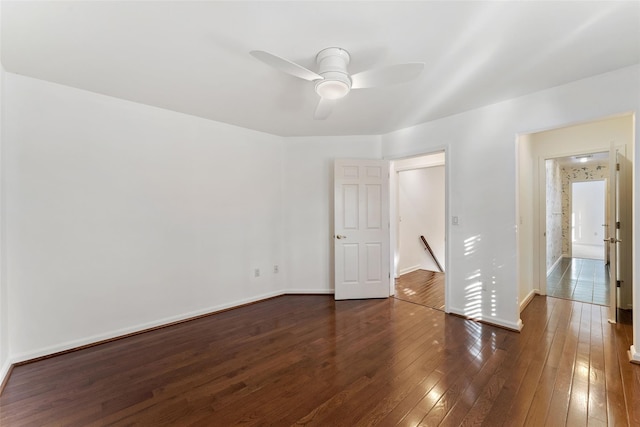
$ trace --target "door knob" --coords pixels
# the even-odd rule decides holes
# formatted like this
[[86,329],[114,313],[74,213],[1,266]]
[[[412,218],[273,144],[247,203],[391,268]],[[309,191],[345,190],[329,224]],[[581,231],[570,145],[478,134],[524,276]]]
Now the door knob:
[[347,236],[341,235],[337,235],[336,238],[339,239],[346,239]]

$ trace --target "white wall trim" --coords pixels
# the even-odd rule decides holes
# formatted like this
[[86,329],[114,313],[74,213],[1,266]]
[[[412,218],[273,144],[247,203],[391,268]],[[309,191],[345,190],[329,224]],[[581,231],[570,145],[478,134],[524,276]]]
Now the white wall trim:
[[285,295],[308,294],[323,294],[332,295],[335,293],[334,289],[308,289],[304,288],[306,289],[288,289],[282,294]]
[[[14,363],[14,361],[13,361],[9,358],[1,368],[0,366],[0,387],[7,379],[8,381],[8,375]],[[0,393],[2,391],[1,387],[0,389]]]
[[556,266],[560,263],[563,258],[569,258],[570,256],[566,254],[562,254],[553,264],[547,271],[547,277]]
[[147,330],[159,327],[168,326],[173,323],[198,317],[204,315],[215,314],[223,310],[239,308],[243,305],[251,303],[258,302],[271,298],[285,295],[298,294],[325,294],[330,295],[334,294],[334,290],[330,289],[288,289],[263,294],[255,297],[240,300],[165,318],[155,321],[137,325],[132,327],[124,328],[110,332],[91,336],[81,339],[70,341],[30,352],[10,356],[0,372],[0,385],[12,365],[61,352],[66,351],[112,339],[117,339],[133,333],[143,333]]
[[540,291],[537,289],[532,289],[528,294],[523,300],[520,304],[519,309],[520,313],[525,309],[532,300],[536,294],[540,294]]
[[[444,178],[445,194],[445,259],[443,268],[445,272],[450,271],[450,265],[452,254],[452,249],[450,243],[453,239],[448,219],[450,214],[450,206],[451,200],[450,193],[451,171],[449,159],[450,151],[448,144],[438,144],[429,148],[422,147],[402,153],[392,153],[386,156],[382,148],[383,154],[382,158],[390,160],[390,201],[389,205],[390,213],[390,224],[394,224],[390,229],[390,234],[391,238],[389,255],[391,268],[394,273],[395,279],[399,277],[400,273],[396,268],[396,256],[399,250],[398,245],[399,232],[398,221],[398,208],[397,204],[398,196],[398,172],[395,168],[395,162],[417,157],[423,157],[432,156],[442,153],[444,157],[445,179]],[[451,274],[445,274],[445,313],[450,313],[449,307],[451,299],[450,278]],[[395,295],[395,282],[392,278],[390,281],[390,296]]]
[[640,352],[636,351],[635,345],[631,345],[631,346],[628,352],[630,362],[640,364]]
[[515,331],[521,331],[523,326],[523,322],[519,318],[516,322],[512,322],[493,316],[489,317],[485,316],[471,317],[466,314],[463,310],[456,308],[451,308],[449,312],[470,320],[473,321],[478,321],[483,323],[492,325],[504,328]]
[[421,266],[419,265],[416,265],[412,266],[402,269],[399,270],[399,274],[400,276],[406,274],[419,270]]
[[267,293],[257,296],[206,308],[178,315],[172,316],[126,328],[119,329],[111,332],[95,335],[42,348],[37,350],[9,356],[10,362],[14,364],[65,351],[92,344],[96,344],[102,341],[113,339],[154,328],[164,326],[173,323],[208,314],[213,314],[219,311],[238,307],[245,304],[256,302],[270,298],[283,295],[287,292],[281,290]]

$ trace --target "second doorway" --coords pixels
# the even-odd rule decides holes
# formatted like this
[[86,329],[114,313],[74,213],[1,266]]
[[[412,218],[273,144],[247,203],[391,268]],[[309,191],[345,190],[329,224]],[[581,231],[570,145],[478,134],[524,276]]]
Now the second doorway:
[[446,214],[445,175],[445,161],[444,152],[430,155],[395,161],[394,168],[396,173],[397,215],[396,277],[395,298],[440,310],[445,311],[445,258],[446,254],[445,235]]

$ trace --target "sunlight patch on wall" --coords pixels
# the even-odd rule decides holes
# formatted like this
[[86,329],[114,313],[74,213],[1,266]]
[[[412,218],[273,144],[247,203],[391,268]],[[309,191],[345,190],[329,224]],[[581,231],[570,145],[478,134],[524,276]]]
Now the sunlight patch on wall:
[[481,239],[480,235],[476,235],[471,237],[464,240],[464,254],[465,256],[469,256],[473,254],[477,251],[477,247]]

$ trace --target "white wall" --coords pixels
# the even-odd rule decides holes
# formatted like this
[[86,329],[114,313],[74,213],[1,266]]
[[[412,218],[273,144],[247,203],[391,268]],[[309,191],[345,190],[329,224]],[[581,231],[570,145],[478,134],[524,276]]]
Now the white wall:
[[419,269],[434,271],[441,271],[418,237],[423,234],[443,269],[445,265],[445,166],[438,166],[399,172],[398,188],[399,208],[399,254],[398,265],[399,273],[402,274]]
[[518,280],[519,288],[518,297],[520,312],[524,309],[528,301],[534,296],[538,283],[534,281],[538,272],[534,270],[532,260],[534,256],[533,237],[533,200],[534,186],[533,182],[534,166],[530,135],[525,134],[518,136],[516,143],[516,153],[519,160],[516,164],[517,173],[516,180],[516,218],[517,222],[516,229],[516,237],[519,256],[517,262]]
[[[381,158],[380,137],[282,138],[125,101],[7,73],[7,96],[12,108],[6,119],[9,144],[5,144],[7,219],[7,267],[10,331],[11,363],[202,313],[286,292],[333,293],[331,225],[333,220],[333,159],[337,157]],[[259,279],[254,277],[255,268],[262,270]],[[273,265],[279,265],[280,273],[273,273]]]
[[572,182],[572,213],[575,219],[574,226],[574,243],[599,246],[603,246],[603,240],[604,238],[602,225],[605,221],[604,209],[605,197],[605,181]]
[[[283,263],[282,184],[282,140],[278,137],[7,73],[4,97],[11,108],[5,111],[4,169],[7,261],[5,266],[8,287],[11,354],[17,361],[224,307],[283,292],[283,277],[273,273],[273,265]],[[260,267],[262,276],[254,278],[255,269]]]
[[5,95],[4,91],[5,69],[0,65],[0,384],[2,384],[9,369],[11,364],[10,359],[8,339],[9,335],[8,320],[8,308],[7,287],[5,277],[5,264],[4,257],[6,253],[5,248],[5,228],[4,224],[5,220],[4,207],[4,157],[2,153],[4,150],[3,146],[4,136],[4,113]]
[[335,158],[356,158],[375,159],[381,157],[381,142],[379,136],[346,136],[342,137],[294,137],[285,139],[284,160],[284,192],[285,196],[284,217],[286,239],[285,250],[285,263],[288,267],[286,274],[288,291],[296,293],[332,293],[334,289],[333,254],[333,164]]
[[459,216],[459,225],[450,227],[448,276],[450,275],[448,301],[452,312],[479,318],[513,328],[519,328],[519,303],[521,295],[527,295],[531,290],[520,290],[518,286],[516,232],[516,135],[626,112],[640,109],[640,66],[635,66],[583,80],[398,131],[383,136],[383,155],[391,159],[411,156],[447,147],[447,163],[450,175],[449,184],[450,216]]

